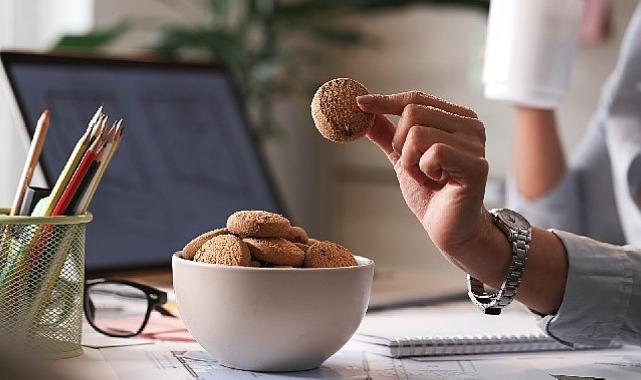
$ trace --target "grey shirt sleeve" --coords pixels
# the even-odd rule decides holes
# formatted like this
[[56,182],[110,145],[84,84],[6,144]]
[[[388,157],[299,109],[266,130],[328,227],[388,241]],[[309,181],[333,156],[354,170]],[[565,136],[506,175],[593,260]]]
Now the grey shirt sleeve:
[[566,173],[558,185],[545,196],[535,199],[527,199],[520,195],[513,181],[508,181],[508,207],[522,214],[534,225],[544,228],[556,228],[614,244],[624,244],[625,240],[621,226],[615,201],[610,160],[606,143],[604,123],[604,118],[598,113],[569,164]]
[[570,345],[576,344],[598,346],[607,346],[614,341],[630,344],[641,345],[641,280],[641,248],[630,246],[615,246],[565,232],[553,230],[562,242],[567,252],[569,266],[565,291],[561,307],[555,315],[549,315],[541,319],[540,325],[551,337]]

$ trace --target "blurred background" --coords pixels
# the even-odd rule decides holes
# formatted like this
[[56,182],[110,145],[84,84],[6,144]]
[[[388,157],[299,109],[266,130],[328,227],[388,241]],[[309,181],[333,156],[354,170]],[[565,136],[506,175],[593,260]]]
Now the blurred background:
[[[441,257],[403,201],[394,174],[384,156],[366,139],[347,145],[332,144],[321,137],[314,127],[308,110],[312,94],[321,83],[336,77],[349,77],[360,81],[376,94],[418,89],[475,109],[487,127],[487,155],[491,168],[486,201],[490,207],[503,203],[503,185],[510,171],[513,114],[508,105],[483,98],[481,75],[489,1],[409,1],[357,0],[353,1],[199,0],[67,0],[63,2],[44,0],[4,0],[0,2],[0,48],[43,51],[67,50],[89,55],[100,53],[202,61],[221,61],[231,67],[267,161],[290,216],[313,236],[338,241],[357,253],[375,259],[378,273],[391,273],[400,268],[433,281],[464,285],[463,276]],[[606,10],[602,13],[608,27],[591,36],[587,31],[576,53],[569,92],[559,109],[560,128],[566,152],[571,152],[577,145],[595,109],[602,84],[614,64],[623,32],[637,0],[598,1]],[[0,205],[10,204],[27,148],[9,108],[9,96],[0,99]]]

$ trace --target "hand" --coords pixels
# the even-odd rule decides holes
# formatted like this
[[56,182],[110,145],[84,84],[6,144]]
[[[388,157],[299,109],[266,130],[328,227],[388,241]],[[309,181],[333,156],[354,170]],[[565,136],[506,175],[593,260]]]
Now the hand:
[[[418,91],[391,95],[368,95],[357,98],[359,107],[364,111],[376,114],[374,125],[367,136],[384,151],[393,165],[406,203],[422,224],[437,247],[455,261],[460,254],[468,253],[478,239],[492,223],[488,213],[483,206],[484,191],[488,172],[488,164],[485,158],[485,127],[471,109],[449,103]],[[401,116],[396,127],[384,114],[392,114]]]

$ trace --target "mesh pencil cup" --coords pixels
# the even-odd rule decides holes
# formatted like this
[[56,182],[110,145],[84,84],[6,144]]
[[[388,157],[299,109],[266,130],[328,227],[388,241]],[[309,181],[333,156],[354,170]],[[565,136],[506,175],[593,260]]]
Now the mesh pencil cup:
[[81,340],[84,280],[85,240],[86,224],[92,220],[92,215],[88,213],[76,216],[40,217],[18,216],[8,216],[8,209],[0,209],[0,336],[39,352],[50,358],[66,358],[82,354]]

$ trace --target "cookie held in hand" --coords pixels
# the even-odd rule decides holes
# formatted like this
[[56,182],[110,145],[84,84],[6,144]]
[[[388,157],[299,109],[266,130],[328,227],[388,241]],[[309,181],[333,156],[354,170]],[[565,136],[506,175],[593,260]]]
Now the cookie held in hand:
[[349,142],[364,137],[373,124],[375,115],[361,110],[357,105],[356,97],[369,94],[368,88],[356,81],[348,78],[339,78],[327,82],[320,87],[314,95],[311,105],[311,111],[315,126],[326,139],[335,142]]

